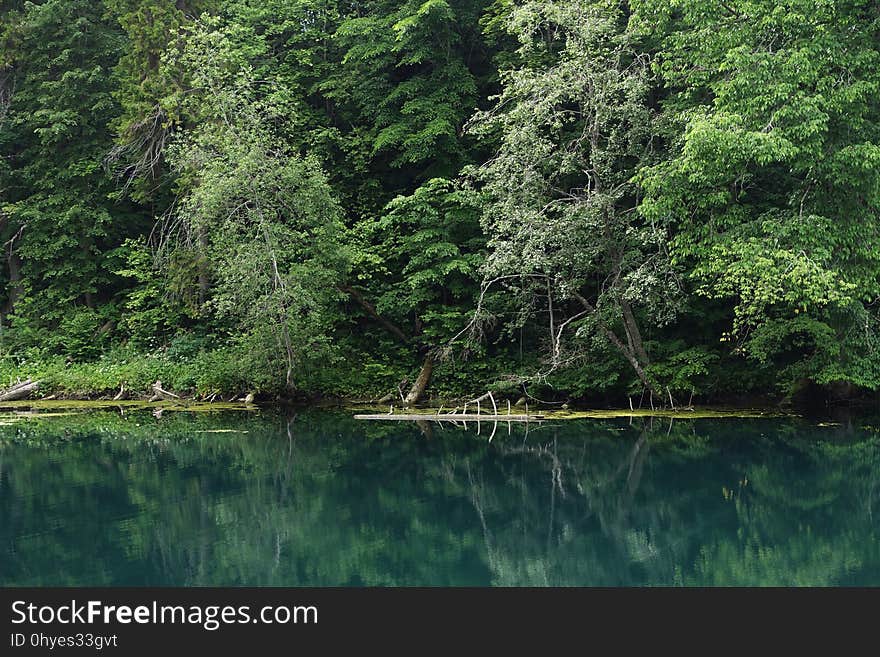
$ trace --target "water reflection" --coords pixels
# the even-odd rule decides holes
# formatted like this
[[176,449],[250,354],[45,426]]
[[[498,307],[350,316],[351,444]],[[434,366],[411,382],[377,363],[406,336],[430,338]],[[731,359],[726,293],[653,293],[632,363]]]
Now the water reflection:
[[859,426],[818,426],[795,420],[737,419],[678,421],[576,421],[496,428],[468,426],[358,422],[336,413],[234,415],[136,414],[85,413],[0,426],[0,585],[625,585],[880,584],[880,549],[877,520],[880,443],[877,431]]

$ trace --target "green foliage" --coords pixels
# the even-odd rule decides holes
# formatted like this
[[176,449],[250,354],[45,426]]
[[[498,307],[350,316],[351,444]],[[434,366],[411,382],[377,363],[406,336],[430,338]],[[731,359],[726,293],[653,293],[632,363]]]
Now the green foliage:
[[284,109],[258,93],[252,73],[218,21],[204,20],[190,35],[181,60],[191,75],[192,92],[187,99],[189,114],[200,117],[200,127],[189,132],[168,154],[178,178],[179,202],[166,220],[165,233],[172,265],[174,255],[196,249],[207,262],[215,285],[207,304],[219,322],[233,329],[259,384],[277,373],[279,361],[284,363],[286,386],[295,389],[295,379],[307,374],[308,364],[331,357],[329,334],[333,321],[332,306],[338,295],[335,289],[348,264],[340,239],[342,226],[339,209],[317,161],[284,147],[272,126]]
[[703,2],[677,1],[635,5],[646,30],[659,31],[664,41],[659,66],[671,93],[664,106],[673,127],[671,156],[641,175],[648,194],[641,211],[657,221],[675,221],[674,257],[686,264],[698,295],[732,300],[734,311],[728,340],[760,359],[793,359],[792,350],[801,352],[797,373],[817,381],[843,380],[874,388],[878,386],[874,330],[880,279],[878,212],[880,205],[880,121],[877,102],[880,85],[880,50],[877,39],[880,17],[876,5],[868,2],[838,3],[799,1],[777,4],[753,0],[707,9]]
[[719,355],[708,350],[704,347],[697,347],[687,348],[679,341],[670,345],[674,350],[669,357],[654,363],[651,367],[652,372],[658,380],[664,381],[671,391],[684,394],[708,392],[708,384],[711,380],[712,372],[718,367]]
[[[578,1],[556,3],[529,2],[510,13],[509,29],[519,37],[521,66],[502,75],[504,88],[494,108],[474,117],[477,134],[501,134],[500,150],[473,175],[486,200],[483,209],[483,226],[489,237],[490,253],[485,270],[488,283],[517,280],[531,292],[525,312],[546,317],[548,341],[544,346],[551,371],[585,357],[578,344],[599,334],[611,340],[631,364],[644,385],[651,385],[644,371],[648,360],[634,313],[643,312],[654,326],[669,322],[674,316],[677,292],[674,271],[664,249],[666,234],[663,224],[643,222],[635,211],[639,190],[630,182],[635,172],[654,161],[652,143],[658,134],[649,98],[653,84],[647,58],[639,52],[636,37],[627,30],[623,11],[615,5]],[[625,341],[614,335],[618,323],[625,329]],[[575,339],[571,341],[563,331],[569,325]]]
[[174,334],[178,328],[197,311],[187,294],[192,274],[183,276],[175,258],[166,270],[158,266],[152,251],[143,239],[127,239],[115,254],[121,259],[121,267],[114,272],[131,280],[133,286],[127,294],[120,329],[127,337],[129,344],[141,349],[152,350],[164,345],[169,336]]
[[[382,396],[412,382],[426,355],[441,355],[428,396],[470,395],[489,386],[524,384],[553,397],[619,401],[644,389],[716,399],[747,393],[785,394],[805,385],[880,389],[880,15],[872,1],[746,0],[709,6],[697,0],[525,0],[369,0],[355,4],[330,0],[43,0],[0,4],[0,355],[23,368],[54,362],[70,373],[84,367],[77,389],[109,392],[123,374],[89,380],[91,368],[119,350],[143,356],[184,390]],[[183,363],[180,375],[164,361]]]
[[116,136],[116,147],[107,153],[109,163],[118,179],[124,182],[124,190],[135,184],[130,190],[135,198],[141,200],[155,199],[165,173],[164,148],[171,135],[189,120],[182,108],[182,98],[186,93],[186,71],[169,65],[166,53],[181,50],[185,41],[185,31],[194,17],[216,4],[216,0],[178,0],[173,3],[160,0],[103,0],[108,18],[116,20],[127,36],[126,48],[115,66],[115,87],[113,94],[121,108],[110,124]]
[[480,267],[483,261],[484,240],[479,225],[479,207],[474,196],[443,179],[432,179],[421,186],[411,195],[398,197],[391,201],[378,219],[360,222],[354,230],[360,244],[358,270],[370,273],[361,275],[359,283],[368,286],[374,292],[378,311],[402,324],[411,318],[416,323],[419,341],[431,345],[439,345],[456,333],[466,321],[475,301]]
[[109,73],[124,45],[121,35],[103,20],[101,8],[94,3],[49,1],[38,4],[28,3],[14,17],[13,35],[4,42],[2,59],[7,65],[0,101],[8,102],[0,126],[0,148],[5,166],[0,167],[0,237],[8,252],[2,280],[5,288],[3,308],[7,323],[57,331],[69,314],[112,301],[112,288],[119,283],[109,265],[108,253],[121,240],[127,221],[136,226],[144,224],[124,206],[115,206],[107,197],[113,189],[102,169],[102,160],[113,139],[107,125],[117,111],[108,82]]
[[439,176],[455,174],[464,156],[457,133],[477,103],[476,67],[480,66],[479,54],[469,50],[478,37],[477,24],[481,3],[452,0],[411,0],[403,3],[371,2],[367,12],[346,17],[336,30],[335,37],[345,50],[342,62],[345,67],[321,86],[329,98],[339,101],[344,95],[354,100],[360,120],[368,128],[366,145],[374,154],[387,151],[392,154],[391,165],[397,167],[431,162],[430,173]]

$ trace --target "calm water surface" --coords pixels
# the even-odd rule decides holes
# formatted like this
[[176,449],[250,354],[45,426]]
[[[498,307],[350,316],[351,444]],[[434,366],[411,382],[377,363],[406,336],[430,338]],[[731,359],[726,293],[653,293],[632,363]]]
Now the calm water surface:
[[617,420],[552,422],[529,428],[501,425],[490,443],[491,424],[447,429],[432,424],[357,422],[345,413],[166,413],[158,419],[148,412],[87,412],[19,421],[0,427],[0,585],[352,585],[880,585],[880,432],[857,422],[827,427],[797,419]]

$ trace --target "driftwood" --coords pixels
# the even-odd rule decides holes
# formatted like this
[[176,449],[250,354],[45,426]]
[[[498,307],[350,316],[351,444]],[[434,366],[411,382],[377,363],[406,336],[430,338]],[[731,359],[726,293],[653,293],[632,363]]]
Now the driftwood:
[[161,381],[157,380],[152,386],[153,394],[149,401],[152,402],[162,400],[180,399],[179,396],[163,389]]
[[39,388],[40,382],[27,379],[26,381],[17,383],[2,393],[0,393],[0,401],[12,401],[24,399],[28,397]]

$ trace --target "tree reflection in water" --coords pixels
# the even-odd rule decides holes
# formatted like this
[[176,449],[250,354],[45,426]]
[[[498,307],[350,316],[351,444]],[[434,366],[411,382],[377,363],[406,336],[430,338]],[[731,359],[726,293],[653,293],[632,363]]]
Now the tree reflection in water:
[[877,509],[880,444],[877,431],[859,426],[818,426],[794,419],[571,421],[493,429],[432,424],[360,423],[341,413],[305,412],[289,417],[272,414],[145,414],[79,413],[0,426],[0,584],[90,585],[149,584],[186,585],[623,585],[880,584]]

